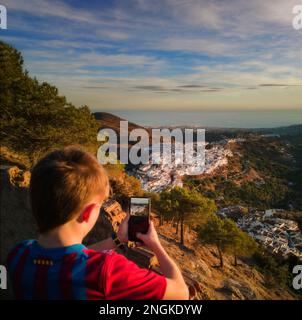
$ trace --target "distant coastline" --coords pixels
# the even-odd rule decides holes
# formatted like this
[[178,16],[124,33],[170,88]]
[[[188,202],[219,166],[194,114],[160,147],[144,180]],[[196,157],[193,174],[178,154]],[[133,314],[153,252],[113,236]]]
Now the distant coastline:
[[169,126],[185,126],[209,128],[259,129],[265,129],[283,127],[302,124],[302,110],[259,110],[221,111],[212,110],[200,111],[175,111],[169,111],[165,110],[161,111],[157,110],[113,110],[105,110],[110,113],[132,122],[144,126]]

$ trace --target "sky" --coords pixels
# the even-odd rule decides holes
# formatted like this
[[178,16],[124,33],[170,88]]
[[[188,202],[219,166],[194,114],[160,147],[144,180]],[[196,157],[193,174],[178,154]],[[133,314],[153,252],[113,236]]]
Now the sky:
[[173,0],[121,0],[109,1],[4,0],[0,0],[7,10],[7,30],[0,30],[0,38],[22,52],[27,70],[40,81],[46,81],[58,87],[60,93],[76,106],[88,105],[92,111],[137,109],[162,110],[251,110],[302,109],[302,29],[296,31],[292,25],[294,5],[302,4],[302,0]]

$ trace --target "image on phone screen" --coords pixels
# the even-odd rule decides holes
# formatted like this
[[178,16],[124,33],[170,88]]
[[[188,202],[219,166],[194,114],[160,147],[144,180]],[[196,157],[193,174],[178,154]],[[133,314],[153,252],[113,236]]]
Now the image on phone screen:
[[149,198],[131,198],[130,207],[130,215],[141,216],[149,216]]

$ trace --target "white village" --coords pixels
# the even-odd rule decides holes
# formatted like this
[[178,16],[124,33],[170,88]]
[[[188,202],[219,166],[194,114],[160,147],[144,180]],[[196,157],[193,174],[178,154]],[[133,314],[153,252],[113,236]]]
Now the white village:
[[284,211],[281,209],[269,209],[271,210],[258,211],[248,214],[237,221],[238,226],[252,237],[263,245],[271,252],[279,256],[286,258],[291,254],[300,258],[302,258],[302,236],[297,223],[293,220],[283,219],[276,216],[277,213]]
[[[190,157],[189,161],[179,161],[177,151],[181,150],[176,148],[176,152],[171,155],[172,162],[168,160],[169,155],[161,152],[162,159],[161,164],[153,164],[151,160],[150,163],[139,166],[133,173],[140,181],[144,190],[154,192],[159,192],[169,187],[182,186],[182,177],[185,175],[192,175],[211,174],[219,167],[227,165],[228,161],[228,157],[232,157],[232,153],[229,147],[229,143],[234,142],[234,139],[224,140],[210,144],[206,142],[204,144],[204,148],[205,154],[194,157]],[[160,151],[158,151],[158,156],[160,155]],[[210,145],[210,148],[206,147]]]

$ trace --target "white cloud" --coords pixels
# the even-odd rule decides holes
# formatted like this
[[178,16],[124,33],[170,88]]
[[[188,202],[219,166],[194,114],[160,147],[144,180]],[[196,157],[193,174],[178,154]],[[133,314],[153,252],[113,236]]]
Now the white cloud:
[[155,48],[173,51],[191,51],[196,52],[205,53],[216,56],[217,55],[221,56],[238,55],[240,49],[240,45],[230,42],[223,42],[218,39],[189,38],[175,37],[176,38],[167,38],[160,41],[154,44]]

